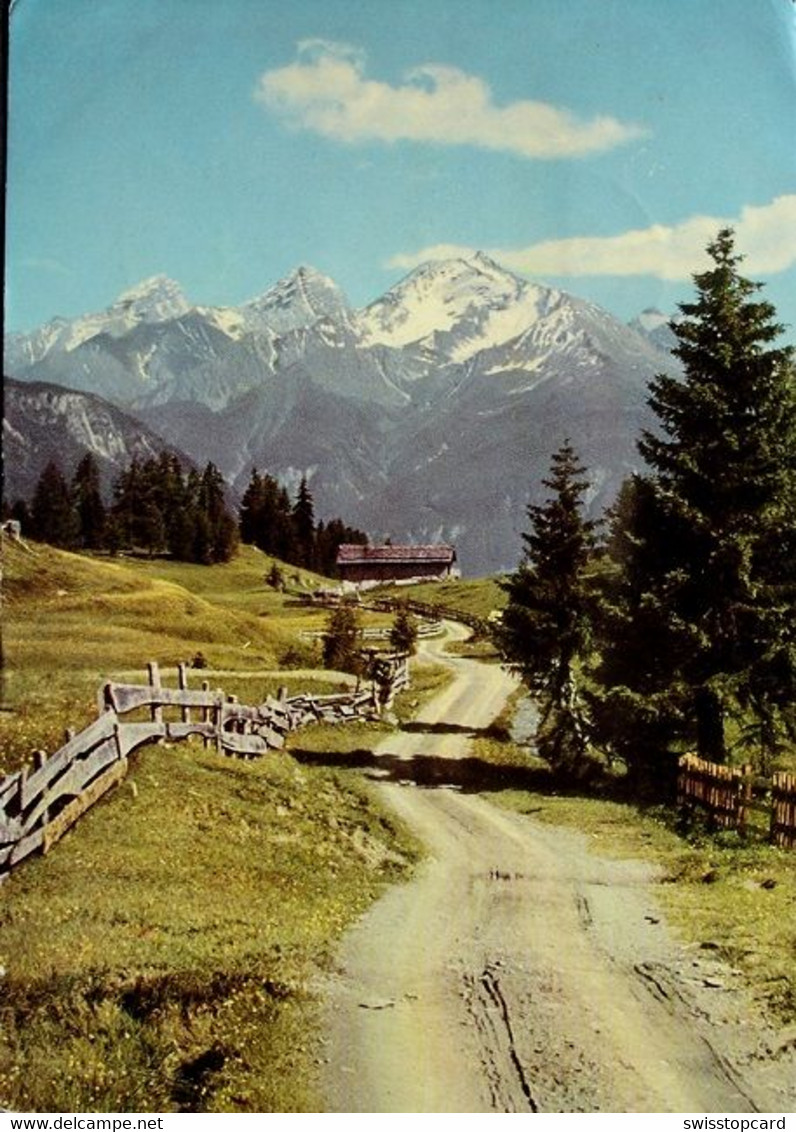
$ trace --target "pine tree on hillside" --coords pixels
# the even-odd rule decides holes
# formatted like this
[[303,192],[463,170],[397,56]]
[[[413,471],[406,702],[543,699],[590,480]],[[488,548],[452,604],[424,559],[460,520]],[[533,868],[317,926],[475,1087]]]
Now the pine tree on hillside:
[[[655,716],[686,744],[695,743],[701,756],[721,763],[727,757],[726,720],[733,715],[740,727],[752,718],[772,742],[777,723],[792,715],[796,691],[796,394],[792,348],[775,345],[782,331],[772,305],[755,297],[760,286],[740,276],[732,231],[725,228],[708,248],[713,266],[694,277],[697,299],[680,305],[682,317],[670,324],[679,341],[674,352],[683,364],[683,378],[660,375],[651,386],[650,404],[660,421],[660,432],[645,433],[639,447],[651,471],[644,484],[648,516],[642,538],[637,525],[626,524],[625,535],[636,542],[622,568],[631,591],[628,568],[638,573],[638,591],[625,606],[625,615],[646,617],[646,642],[657,669],[657,703],[649,699],[640,672],[625,671],[623,685],[641,718]],[[606,645],[610,669],[612,645]]]
[[292,516],[298,556],[298,564],[314,570],[316,564],[314,502],[313,498],[308,486],[307,479],[303,476],[300,483],[296,499],[292,511]]
[[88,549],[98,549],[104,545],[106,512],[101,493],[99,469],[95,457],[88,451],[79,462],[71,483],[71,493],[77,520],[78,532],[77,536],[79,546]]
[[211,462],[206,465],[199,482],[198,511],[206,518],[209,534],[209,561],[215,563],[229,561],[237,545],[237,526],[227,508],[225,500],[225,483],[217,467]]
[[328,619],[323,646],[323,661],[326,668],[357,674],[361,674],[363,667],[363,659],[359,651],[361,644],[361,625],[359,615],[355,607],[347,603],[343,603],[332,611]]
[[570,774],[579,770],[586,751],[585,706],[579,683],[579,666],[590,650],[593,618],[593,589],[587,572],[595,545],[595,523],[582,517],[582,502],[587,483],[573,448],[567,440],[552,458],[550,478],[542,481],[552,494],[546,503],[527,507],[532,529],[523,536],[526,553],[517,571],[503,584],[509,598],[496,638],[503,658],[518,672],[539,701],[541,718],[536,746],[557,772]]
[[417,622],[410,612],[406,604],[402,602],[397,609],[390,632],[390,643],[392,648],[398,652],[406,652],[413,656],[417,649],[418,627]]
[[615,504],[608,513],[609,529],[597,582],[601,599],[595,603],[597,650],[587,694],[595,744],[624,762],[637,788],[645,790],[651,782],[659,792],[665,781],[666,793],[673,782],[677,764],[670,753],[683,727],[683,690],[671,683],[671,672],[683,658],[683,640],[663,601],[653,600],[652,593],[663,593],[664,581],[675,561],[672,554],[678,540],[649,480],[636,475],[624,483]]
[[258,537],[265,497],[264,482],[257,469],[253,467],[249,483],[243,495],[239,512],[239,529],[241,541],[251,545],[259,545]]
[[70,491],[61,469],[55,461],[48,461],[37,483],[31,506],[31,518],[32,534],[36,539],[58,547],[68,548],[76,545],[78,537],[78,525]]

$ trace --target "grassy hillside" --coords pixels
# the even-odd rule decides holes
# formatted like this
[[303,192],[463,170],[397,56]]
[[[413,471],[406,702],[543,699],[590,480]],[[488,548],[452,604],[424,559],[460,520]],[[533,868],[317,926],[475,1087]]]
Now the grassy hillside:
[[152,559],[86,557],[34,543],[3,541],[4,705],[15,710],[0,713],[0,774],[14,768],[36,748],[52,751],[62,742],[64,726],[83,727],[96,716],[96,691],[104,680],[142,675],[147,661],[154,660],[167,670],[202,653],[209,667],[202,675],[215,681],[215,671],[252,674],[249,683],[219,677],[225,690],[258,698],[278,683],[257,675],[282,667],[312,667],[318,660],[317,645],[300,640],[300,630],[322,630],[327,615],[300,604],[300,595],[329,582],[309,572],[285,566],[286,590],[278,593],[264,582],[273,560],[254,548],[244,546],[230,563],[209,567]]
[[506,603],[506,596],[495,578],[480,578],[425,583],[409,587],[401,586],[380,587],[374,592],[379,596],[403,597],[439,605],[485,618],[493,611],[503,609]]
[[4,914],[0,930],[0,964],[6,969],[0,1013],[0,1106],[30,1111],[316,1111],[319,1102],[313,1091],[317,997],[313,990],[324,975],[333,943],[343,929],[391,881],[406,874],[415,852],[355,776],[319,768],[299,768],[287,754],[252,762],[222,760],[194,744],[146,748],[137,758],[127,781],[94,809],[47,858],[32,860],[12,875],[3,887]]
[[[127,780],[89,812],[47,857],[28,861],[4,883],[0,941],[3,994],[0,1004],[0,1107],[39,1111],[312,1111],[319,1103],[313,1091],[318,980],[324,979],[336,937],[389,882],[408,873],[419,849],[380,808],[356,773],[300,766],[286,752],[250,762],[221,758],[197,742],[146,747],[134,757]],[[96,716],[95,694],[103,679],[139,675],[146,659],[157,660],[165,671],[201,650],[213,667],[194,674],[254,702],[290,678],[274,670],[290,651],[293,661],[313,660],[312,646],[298,640],[299,630],[323,627],[327,615],[299,604],[298,596],[321,580],[285,567],[288,592],[275,592],[264,583],[272,560],[248,547],[225,566],[199,567],[154,560],[89,558],[34,544],[4,543],[5,704],[13,708],[0,713],[3,771],[25,762],[32,748],[56,749],[66,725],[80,727]],[[361,747],[379,741],[387,727],[361,723],[335,733],[335,742]],[[297,688],[318,687],[324,675],[295,674]],[[341,682],[340,674],[329,673],[324,690]]]

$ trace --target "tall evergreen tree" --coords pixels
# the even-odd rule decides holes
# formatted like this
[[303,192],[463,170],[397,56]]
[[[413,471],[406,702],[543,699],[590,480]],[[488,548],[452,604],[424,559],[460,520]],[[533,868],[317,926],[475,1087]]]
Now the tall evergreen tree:
[[71,495],[67,482],[58,464],[54,461],[48,461],[37,483],[31,506],[31,520],[34,537],[55,546],[68,548],[76,545],[78,536],[78,526]]
[[586,750],[585,705],[579,683],[579,666],[590,651],[593,619],[593,589],[587,572],[595,545],[595,523],[584,518],[581,507],[587,482],[572,445],[567,440],[553,457],[550,478],[542,481],[552,494],[545,504],[527,507],[532,529],[523,536],[526,551],[518,570],[503,584],[509,598],[496,638],[503,659],[517,670],[540,704],[540,724],[537,737],[538,750],[558,772],[571,773],[580,769]]
[[79,545],[88,549],[98,549],[104,544],[106,512],[101,493],[99,469],[95,457],[88,451],[79,462],[72,480],[71,488],[73,503],[77,519]]
[[[726,720],[734,715],[740,724],[751,715],[769,733],[793,711],[796,679],[796,394],[792,348],[776,345],[782,331],[771,304],[756,298],[760,286],[740,275],[732,230],[724,229],[708,247],[713,266],[694,277],[697,299],[680,305],[681,316],[671,324],[678,341],[674,352],[683,364],[683,378],[663,375],[652,382],[650,404],[660,421],[660,431],[645,433],[639,447],[652,472],[644,484],[647,520],[624,529],[634,543],[622,570],[637,570],[644,562],[634,602],[647,618],[647,645],[658,667],[657,717],[684,743],[695,743],[701,756],[721,763],[727,756]],[[651,710],[638,677],[627,671],[625,686],[642,712]]]
[[263,479],[255,468],[253,467],[249,483],[243,495],[239,512],[239,529],[242,542],[253,545],[259,545],[259,536],[265,497],[265,491]]
[[416,651],[418,635],[418,625],[416,620],[410,612],[405,602],[401,602],[396,611],[389,637],[392,648],[399,652],[406,652],[413,656]]
[[331,612],[328,619],[323,644],[323,661],[326,668],[357,674],[361,673],[363,666],[363,659],[359,650],[361,646],[361,624],[358,612],[352,604],[344,602]]
[[292,514],[299,564],[311,569],[316,566],[314,501],[305,476],[302,476]]

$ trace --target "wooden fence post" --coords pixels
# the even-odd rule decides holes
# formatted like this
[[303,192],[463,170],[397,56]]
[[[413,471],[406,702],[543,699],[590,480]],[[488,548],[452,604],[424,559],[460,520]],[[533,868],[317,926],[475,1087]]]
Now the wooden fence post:
[[[162,687],[160,677],[159,666],[157,662],[149,662],[147,666],[149,686],[154,690],[158,690]],[[151,707],[151,718],[153,722],[162,722],[163,718],[162,706],[154,703]]]
[[[183,662],[178,665],[178,684],[179,690],[184,691],[188,690],[187,665]],[[181,712],[181,717],[183,722],[187,723],[191,721],[191,712],[189,706],[183,706]]]
[[749,807],[752,802],[752,778],[753,768],[751,764],[743,764],[740,768],[740,774],[737,822],[737,827],[740,833],[745,833],[747,824]]
[[[47,754],[44,750],[38,749],[33,752],[33,761],[34,771],[38,771],[43,768],[47,760]],[[41,819],[42,826],[47,826],[49,819],[49,810],[45,809],[42,814]],[[67,729],[67,741],[74,736],[74,731],[71,729]]]
[[[212,708],[205,706],[201,708],[202,714],[202,722],[206,723],[210,721],[211,717]],[[209,681],[205,680],[202,683],[202,691],[205,693],[209,693],[210,687]],[[210,740],[205,734],[202,738],[203,745],[206,749],[210,744]]]

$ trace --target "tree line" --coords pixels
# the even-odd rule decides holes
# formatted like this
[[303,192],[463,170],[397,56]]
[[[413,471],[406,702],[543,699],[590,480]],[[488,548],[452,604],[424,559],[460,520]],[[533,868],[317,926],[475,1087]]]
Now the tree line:
[[637,446],[648,470],[627,479],[613,508],[598,522],[584,517],[586,471],[568,440],[553,455],[544,504],[529,506],[522,562],[504,584],[509,600],[495,637],[504,660],[517,669],[540,704],[537,750],[561,776],[576,777],[590,773],[601,759],[621,759],[636,782],[663,794],[671,789],[679,754],[689,749],[718,764],[731,761],[736,752],[754,756],[764,771],[783,746],[796,740],[796,374],[793,348],[776,345],[783,331],[773,305],[759,298],[760,285],[741,276],[732,229],[723,229],[708,248],[712,266],[694,277],[696,299],[679,305],[680,315],[671,323],[683,376],[659,375],[650,386],[650,401],[658,426],[642,435]]
[[207,564],[228,561],[238,544],[237,523],[227,504],[224,480],[215,465],[209,462],[201,472],[193,468],[185,470],[177,456],[166,452],[146,460],[134,459],[113,484],[111,502],[106,505],[101,488],[100,472],[95,456],[86,452],[68,481],[57,462],[50,460],[39,478],[30,503],[16,501],[9,514],[20,521],[23,531],[33,538],[67,549],[116,552],[125,548],[151,554],[168,554],[179,560]]
[[364,532],[349,526],[340,518],[316,522],[313,498],[305,476],[301,479],[295,500],[291,501],[288,491],[270,474],[261,474],[253,468],[250,480],[242,499],[240,511],[240,535],[243,542],[253,544],[265,552],[286,562],[333,577],[337,574],[336,559],[339,546],[344,543],[368,544],[368,537]]
[[315,522],[314,501],[305,477],[300,482],[295,501],[273,476],[253,470],[237,518],[228,506],[223,478],[212,462],[203,471],[184,469],[176,455],[163,452],[159,457],[132,461],[113,484],[109,505],[103,499],[98,462],[90,452],[83,456],[69,480],[56,461],[49,461],[39,478],[30,503],[18,500],[5,514],[20,521],[23,531],[33,538],[66,549],[116,552],[130,549],[154,555],[167,554],[178,560],[207,564],[228,561],[241,539],[286,562],[332,576],[336,575],[336,555],[341,542],[367,544],[367,535],[338,518]]

